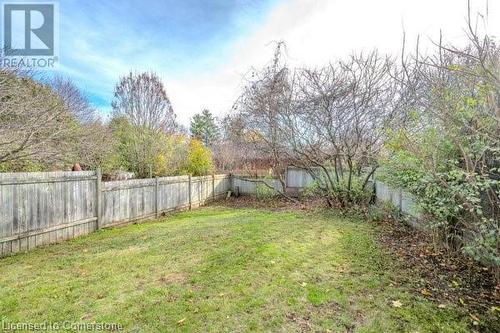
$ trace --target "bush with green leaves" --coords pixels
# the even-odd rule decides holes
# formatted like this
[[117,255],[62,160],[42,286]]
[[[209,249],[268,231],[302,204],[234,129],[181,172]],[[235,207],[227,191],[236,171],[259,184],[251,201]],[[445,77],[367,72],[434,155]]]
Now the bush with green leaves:
[[187,161],[187,165],[185,170],[187,174],[194,176],[200,176],[207,175],[213,172],[214,168],[212,153],[202,142],[196,139],[191,139],[189,143]]
[[366,217],[369,221],[374,222],[379,222],[385,220],[395,220],[405,222],[405,220],[401,218],[399,210],[392,202],[382,202],[376,205],[372,205],[368,207],[368,211]]
[[318,195],[326,199],[330,206],[338,206],[343,209],[351,210],[356,208],[363,209],[367,208],[373,195],[373,191],[366,181],[367,175],[361,172],[358,174],[354,173],[337,177],[327,176],[325,172],[317,173],[314,177],[315,179],[312,186],[306,191],[310,195],[314,192]]
[[300,189],[300,195],[305,198],[313,198],[318,196],[321,192],[321,188],[318,180],[313,180],[309,185],[305,187]]
[[262,199],[270,199],[275,197],[279,194],[278,193],[273,187],[273,185],[275,181],[272,177],[268,176],[261,180],[261,182],[257,182],[256,185],[256,194],[257,198]]
[[415,196],[418,204],[423,211],[429,228],[437,233],[449,248],[460,249],[479,261],[495,267],[500,267],[499,243],[500,225],[500,118],[499,110],[500,80],[498,76],[500,72],[500,47],[487,38],[481,43],[459,51],[452,49],[443,50],[432,66],[419,63],[417,78],[418,86],[412,86],[419,94],[418,100],[407,110],[408,122],[403,128],[388,132],[390,139],[386,144],[388,155],[384,161],[382,178],[391,185],[403,188]]

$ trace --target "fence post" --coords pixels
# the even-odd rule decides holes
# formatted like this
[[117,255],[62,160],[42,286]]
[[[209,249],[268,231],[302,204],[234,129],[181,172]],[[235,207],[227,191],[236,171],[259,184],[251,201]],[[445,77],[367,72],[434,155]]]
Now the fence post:
[[156,218],[159,218],[160,214],[160,212],[159,205],[160,207],[159,201],[160,197],[159,188],[159,177],[155,177],[155,208]]
[[403,209],[402,202],[403,191],[400,188],[399,193],[398,203],[399,207],[399,214],[401,217]]
[[96,172],[96,205],[97,229],[100,229],[102,226],[102,183],[101,185],[102,179],[102,175],[101,168],[99,167]]
[[286,192],[287,187],[288,189],[288,173],[289,167],[288,164],[285,170],[285,177],[284,181],[285,185],[286,188],[284,189],[283,190],[285,194]]
[[212,199],[214,202],[215,198],[215,174],[212,174]]
[[191,191],[192,184],[191,175],[189,175],[188,178],[188,183],[189,187],[188,189],[189,205],[189,210],[193,209],[192,208],[192,197],[191,199],[192,189]]

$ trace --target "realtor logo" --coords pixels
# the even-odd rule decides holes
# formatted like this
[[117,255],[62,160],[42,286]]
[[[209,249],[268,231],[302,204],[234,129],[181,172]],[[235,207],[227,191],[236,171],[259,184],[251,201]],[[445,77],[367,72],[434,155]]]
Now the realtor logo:
[[58,8],[56,3],[3,3],[2,10],[2,39],[3,57],[0,55],[0,66],[7,67],[14,67],[53,68],[58,56],[57,44],[58,30]]

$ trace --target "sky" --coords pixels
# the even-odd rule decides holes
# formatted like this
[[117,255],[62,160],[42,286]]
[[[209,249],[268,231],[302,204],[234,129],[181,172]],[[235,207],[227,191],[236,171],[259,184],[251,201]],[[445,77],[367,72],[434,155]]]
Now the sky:
[[[113,1],[91,0],[64,0],[59,2],[60,18],[60,64],[56,74],[70,78],[87,96],[105,119],[110,115],[114,88],[120,77],[131,71],[154,71],[161,77],[179,122],[187,127],[191,117],[206,108],[219,117],[229,112],[241,89],[244,77],[252,67],[261,67],[271,60],[275,41],[285,41],[289,65],[316,67],[360,51],[378,48],[381,52],[397,55],[401,50],[403,31],[407,34],[407,46],[415,45],[416,37],[420,36],[423,49],[432,47],[431,40],[437,40],[441,31],[445,40],[464,44],[467,0],[223,0],[133,0]],[[473,18],[480,12],[484,16],[479,21],[481,29],[486,29],[490,34],[500,37],[500,0],[471,0]]]

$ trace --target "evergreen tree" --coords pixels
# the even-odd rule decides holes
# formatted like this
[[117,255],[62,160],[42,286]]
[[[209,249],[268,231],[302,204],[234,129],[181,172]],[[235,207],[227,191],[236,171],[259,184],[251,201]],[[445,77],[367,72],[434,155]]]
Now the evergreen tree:
[[192,118],[190,126],[190,130],[192,137],[197,139],[203,142],[207,146],[211,146],[219,137],[219,130],[216,123],[215,119],[209,110],[205,109],[199,114],[197,114]]

